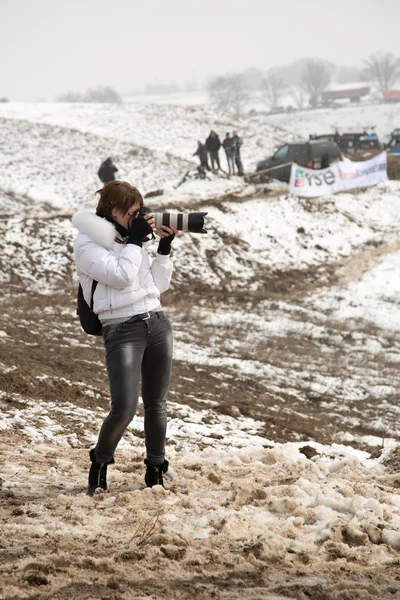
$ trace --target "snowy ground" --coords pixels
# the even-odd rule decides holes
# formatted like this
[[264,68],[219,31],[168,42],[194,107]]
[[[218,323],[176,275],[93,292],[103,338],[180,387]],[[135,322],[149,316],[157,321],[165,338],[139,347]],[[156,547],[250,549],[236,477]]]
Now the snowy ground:
[[[94,177],[101,161],[110,155],[121,169],[120,177],[138,180],[147,189],[147,181],[143,181],[138,172],[134,172],[130,162],[126,164],[128,149],[125,144],[134,149],[143,149],[151,159],[151,165],[156,179],[163,183],[174,179],[174,170],[169,175],[162,170],[164,161],[180,159],[182,176],[186,165],[199,164],[193,154],[197,148],[197,140],[204,141],[212,128],[218,132],[222,143],[227,131],[238,130],[245,141],[242,149],[243,161],[246,171],[252,171],[257,163],[287,136],[280,128],[243,117],[237,120],[216,111],[210,106],[151,105],[131,104],[111,105],[50,103],[46,104],[2,103],[0,107],[1,130],[5,140],[12,140],[9,128],[16,127],[14,120],[21,121],[16,139],[24,138],[28,145],[27,151],[32,150],[31,161],[35,157],[38,144],[57,140],[60,136],[59,126],[63,128],[65,135],[71,136],[70,144],[65,138],[63,146],[81,153],[72,161],[78,168],[77,177],[71,178],[71,183],[85,183],[80,176],[80,168]],[[34,140],[30,140],[30,135],[24,136],[24,127],[32,127],[33,122],[35,126]],[[43,172],[49,166],[44,147],[39,154],[46,160],[42,165]],[[138,161],[133,161],[139,172],[142,168],[139,155]],[[5,186],[7,173],[0,185]],[[3,159],[7,158],[7,144],[5,144],[6,153]],[[87,143],[92,150],[87,153]],[[15,157],[15,149],[9,154]],[[158,162],[163,157],[161,168]],[[54,154],[54,147],[48,150]],[[7,163],[2,163],[2,167],[7,167]],[[43,128],[38,125],[48,125]]]
[[[400,506],[399,453],[400,325],[399,313],[400,223],[400,183],[391,181],[371,189],[309,201],[291,197],[285,184],[250,187],[239,178],[192,180],[174,188],[190,165],[189,149],[198,132],[211,127],[208,108],[139,106],[118,107],[0,104],[2,147],[0,178],[0,270],[2,309],[0,316],[0,503],[3,535],[0,556],[0,599],[91,600],[244,598],[270,600],[382,600],[399,597]],[[74,312],[76,281],[72,256],[73,229],[69,217],[76,208],[94,208],[98,157],[111,153],[125,177],[146,191],[161,186],[166,192],[149,200],[154,210],[207,211],[207,235],[181,235],[174,241],[174,284],[162,300],[175,330],[174,366],[170,395],[167,450],[172,469],[165,488],[144,489],[142,407],[124,437],[110,472],[110,492],[90,498],[85,494],[88,456],[109,403],[102,343],[81,333]],[[264,138],[272,145],[283,131],[245,118],[240,124],[249,152],[259,152]]]
[[[119,460],[110,477],[110,492],[90,498],[85,494],[82,476],[86,463],[81,447],[93,443],[103,415],[101,410],[77,409],[74,403],[21,403],[0,422],[19,444],[4,450],[3,482],[4,536],[2,545],[5,552],[3,598],[32,598],[31,591],[40,590],[39,598],[193,598],[253,598],[367,598],[370,591],[377,598],[396,597],[396,564],[400,547],[400,495],[391,491],[398,483],[398,474],[385,473],[373,459],[348,447],[293,444],[276,445],[256,435],[259,424],[249,419],[217,416],[211,409],[196,411],[171,403],[170,410],[169,456],[175,469],[164,488],[143,489],[142,470],[141,417],[129,429],[119,451]],[[373,579],[363,584],[363,572],[373,565]]]

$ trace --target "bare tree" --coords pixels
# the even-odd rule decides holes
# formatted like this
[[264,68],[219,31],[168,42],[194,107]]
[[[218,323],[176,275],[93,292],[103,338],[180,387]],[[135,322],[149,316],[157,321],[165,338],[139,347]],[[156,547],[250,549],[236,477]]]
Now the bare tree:
[[77,102],[83,102],[83,95],[77,92],[70,91],[62,94],[56,97],[56,102],[66,102],[70,103]]
[[215,77],[209,83],[208,88],[212,101],[217,107],[219,109],[225,111],[232,111],[237,118],[242,114],[244,109],[250,98],[250,93],[245,81],[245,77],[241,74],[233,74],[231,75]]
[[231,98],[230,105],[236,117],[240,117],[242,113],[250,98],[250,93],[246,83],[245,78],[242,74],[235,74],[230,76],[230,82]]
[[382,96],[389,90],[390,90],[400,77],[400,59],[389,53],[377,52],[369,57],[365,62],[365,68],[363,72],[363,77],[377,87]]
[[262,88],[265,94],[266,99],[271,108],[274,109],[278,107],[281,99],[284,94],[286,90],[286,85],[282,78],[274,74],[269,74],[265,79],[264,77],[262,84]]
[[229,111],[230,103],[230,93],[228,81],[228,76],[219,76],[211,79],[208,85],[208,91],[212,101],[215,105],[218,110],[225,111]]
[[117,92],[113,88],[109,86],[99,86],[96,88],[87,90],[84,96],[84,101],[87,102],[112,103],[121,103],[121,98]]
[[320,95],[328,86],[331,80],[332,74],[332,70],[325,63],[315,60],[308,60],[306,63],[301,76],[301,86],[305,92],[310,96],[310,105],[315,108]]
[[306,103],[306,94],[304,90],[300,87],[293,87],[290,92],[292,97],[294,101],[295,106],[299,109],[303,109]]

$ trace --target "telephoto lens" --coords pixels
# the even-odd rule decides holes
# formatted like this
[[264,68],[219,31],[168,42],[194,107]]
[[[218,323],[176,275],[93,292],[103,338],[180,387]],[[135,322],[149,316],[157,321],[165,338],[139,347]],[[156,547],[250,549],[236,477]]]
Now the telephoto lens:
[[207,233],[204,227],[204,217],[209,213],[205,212],[195,212],[186,214],[182,213],[154,213],[156,229],[160,229],[164,225],[170,227],[174,227],[179,231],[197,233]]

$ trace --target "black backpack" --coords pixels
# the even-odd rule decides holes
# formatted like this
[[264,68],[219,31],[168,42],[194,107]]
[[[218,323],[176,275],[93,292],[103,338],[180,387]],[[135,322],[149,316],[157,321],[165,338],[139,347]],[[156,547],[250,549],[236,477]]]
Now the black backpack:
[[97,281],[93,280],[91,294],[90,307],[87,303],[84,298],[82,287],[80,283],[79,284],[77,299],[77,314],[79,317],[82,328],[88,334],[98,336],[102,335],[102,325],[97,314],[93,312],[93,296],[98,283]]

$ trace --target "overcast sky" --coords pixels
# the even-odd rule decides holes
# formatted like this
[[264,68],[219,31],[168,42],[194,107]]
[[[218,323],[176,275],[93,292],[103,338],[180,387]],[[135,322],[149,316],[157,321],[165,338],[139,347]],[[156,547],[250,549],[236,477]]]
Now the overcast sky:
[[337,0],[331,3],[318,0],[108,0],[0,0],[0,95],[15,100],[52,100],[58,94],[72,90],[81,92],[98,85],[110,85],[121,93],[133,92],[149,83],[184,82],[193,78],[201,82],[211,75],[239,71],[252,66],[266,69],[308,56],[325,58],[339,64],[361,66],[364,59],[374,52],[380,50],[400,55],[400,0],[380,0],[374,3],[363,0]]

